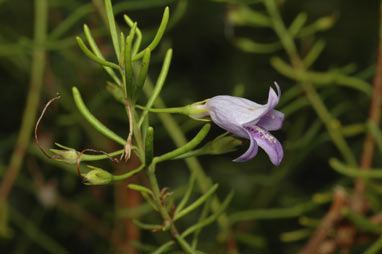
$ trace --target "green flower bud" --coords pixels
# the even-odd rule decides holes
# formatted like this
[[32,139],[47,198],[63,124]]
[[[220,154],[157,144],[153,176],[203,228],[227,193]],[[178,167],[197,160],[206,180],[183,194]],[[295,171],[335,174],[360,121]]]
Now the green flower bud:
[[57,143],[55,143],[58,147],[63,148],[63,150],[55,149],[48,149],[55,154],[54,158],[59,161],[62,161],[68,163],[73,164],[77,163],[78,156],[79,154],[75,149],[61,145]]
[[100,168],[94,167],[90,165],[86,165],[91,169],[93,169],[86,174],[82,176],[84,176],[84,184],[89,185],[105,185],[110,183],[113,179],[113,175],[106,171]]
[[227,136],[224,134],[219,136],[212,141],[208,143],[208,153],[217,155],[219,154],[223,154],[231,152],[236,151],[237,146],[241,145],[242,141],[238,139],[231,136]]
[[212,155],[210,154],[216,155],[223,154],[231,152],[236,151],[236,147],[242,144],[242,141],[238,139],[231,136],[227,136],[228,132],[217,137],[213,140],[207,143],[202,147],[196,150],[191,151],[180,155],[176,157],[176,159],[180,159],[197,156],[206,155]]
[[326,16],[318,19],[315,23],[316,29],[319,30],[326,30],[330,28],[334,25],[335,22],[337,17],[334,15],[330,16]]

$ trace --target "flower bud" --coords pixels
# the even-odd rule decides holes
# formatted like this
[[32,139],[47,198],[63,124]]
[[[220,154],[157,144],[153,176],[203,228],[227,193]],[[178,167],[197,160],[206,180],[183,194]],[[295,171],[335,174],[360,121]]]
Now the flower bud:
[[100,168],[95,167],[88,165],[87,166],[93,170],[90,171],[84,175],[84,184],[89,185],[105,185],[110,183],[113,179],[113,175],[106,171]]
[[68,163],[73,164],[77,163],[78,155],[79,154],[75,149],[61,145],[57,143],[56,144],[57,146],[61,148],[63,148],[63,150],[55,149],[48,149],[55,154],[54,159]]
[[236,147],[242,144],[242,141],[231,136],[220,135],[208,144],[209,145],[208,149],[208,153],[217,155],[219,154],[223,154],[231,152],[236,151]]

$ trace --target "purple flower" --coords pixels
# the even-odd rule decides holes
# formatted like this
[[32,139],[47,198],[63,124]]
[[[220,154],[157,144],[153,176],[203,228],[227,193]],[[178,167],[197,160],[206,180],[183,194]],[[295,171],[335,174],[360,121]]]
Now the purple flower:
[[283,157],[283,149],[280,143],[269,131],[281,129],[285,114],[273,109],[278,104],[281,93],[280,89],[276,81],[277,94],[271,87],[269,91],[268,102],[264,105],[258,104],[244,98],[223,95],[214,97],[207,101],[203,107],[207,109],[212,121],[222,128],[236,135],[250,140],[250,145],[248,150],[233,161],[240,162],[250,160],[257,154],[259,145],[267,153],[271,161],[275,166],[279,165]]

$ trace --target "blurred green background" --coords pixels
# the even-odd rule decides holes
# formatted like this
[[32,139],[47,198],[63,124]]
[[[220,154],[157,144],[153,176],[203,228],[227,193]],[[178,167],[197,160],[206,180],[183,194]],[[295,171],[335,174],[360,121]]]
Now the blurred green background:
[[[353,187],[353,179],[336,173],[328,164],[329,157],[342,157],[331,141],[325,128],[310,105],[297,102],[306,95],[301,91],[298,96],[281,102],[277,109],[287,114],[283,129],[274,133],[283,145],[285,152],[284,162],[278,167],[274,167],[262,149],[253,160],[245,163],[230,162],[248,148],[248,141],[237,152],[219,156],[200,156],[201,164],[212,181],[221,184],[217,194],[223,198],[231,189],[235,189],[235,197],[228,210],[228,214],[250,209],[291,208],[298,212],[287,218],[259,219],[234,223],[238,253],[296,253],[306,242],[329,206],[329,202],[313,208],[305,207],[318,192],[329,197],[335,186],[341,185],[350,191]],[[169,74],[161,96],[168,106],[177,107],[222,94],[237,95],[262,103],[266,102],[269,87],[277,80],[284,95],[296,86],[296,81],[287,78],[275,70],[270,63],[271,56],[287,57],[283,50],[268,53],[249,53],[237,46],[236,39],[243,36],[264,43],[279,41],[274,32],[263,27],[242,26],[235,24],[230,15],[240,7],[240,1],[113,0],[117,21],[123,31],[128,31],[121,14],[127,13],[143,30],[145,46],[153,38],[165,6],[170,6],[170,25],[159,47],[153,52],[149,73],[154,80],[157,76],[166,50],[171,46],[174,52]],[[0,249],[2,253],[133,253],[129,240],[140,240],[148,245],[158,246],[168,238],[165,232],[154,233],[139,231],[129,234],[130,227],[126,221],[126,207],[146,207],[136,194],[129,193],[121,200],[117,193],[127,189],[122,186],[88,187],[83,185],[76,174],[74,166],[47,160],[32,142],[21,165],[20,172],[7,200],[8,205],[0,218]],[[48,100],[60,92],[62,99],[49,108],[41,124],[39,132],[41,145],[51,149],[56,142],[81,150],[88,147],[108,151],[117,150],[116,146],[94,130],[78,113],[71,96],[71,88],[74,84],[79,88],[89,109],[104,123],[123,137],[128,136],[128,123],[124,110],[104,88],[109,78],[100,66],[91,62],[76,45],[75,36],[81,35],[84,22],[91,28],[104,55],[113,61],[113,51],[106,26],[96,8],[102,8],[103,1],[49,0],[48,30],[47,41],[42,47],[46,53],[46,64],[44,69],[42,90],[39,99],[38,116]],[[316,71],[331,71],[353,76],[372,84],[377,56],[380,2],[375,0],[362,1],[328,0],[324,1],[304,0],[278,1],[284,22],[289,25],[299,13],[306,12],[308,25],[324,16],[330,16],[334,22],[331,28],[297,40],[298,51],[304,56],[318,38],[326,41],[326,48],[310,68]],[[3,178],[17,139],[31,79],[34,29],[34,1],[16,0],[1,0],[0,5],[0,171]],[[331,113],[337,117],[345,127],[349,126],[346,138],[358,162],[365,135],[364,123],[368,117],[370,97],[361,91],[330,83],[317,87],[320,96]],[[172,161],[163,166],[158,174],[161,185],[176,191],[187,183],[189,172],[183,161]],[[155,128],[155,154],[161,154],[176,147],[158,118],[153,115],[151,119]],[[226,253],[225,247],[215,239],[219,229],[213,225],[202,233],[201,247],[208,253]],[[183,116],[173,116],[190,139],[201,124]],[[369,193],[374,213],[381,211],[381,192],[379,182],[374,180],[380,190]],[[369,236],[368,241],[356,243],[351,253],[357,253],[377,238]],[[78,15],[67,30],[57,29],[72,15]],[[98,165],[117,171],[126,167],[105,162]],[[255,3],[250,7],[262,13],[266,11],[259,1],[242,1]],[[144,210],[142,214],[148,220],[159,222],[160,218]],[[224,132],[215,125],[209,136],[210,140]],[[180,222],[182,226],[191,224],[198,218],[196,214]],[[373,167],[382,167],[380,153],[377,149]],[[294,239],[288,232],[301,232]],[[311,225],[302,224],[303,219],[312,221]],[[142,176],[138,181],[144,184],[146,180]],[[146,248],[135,244],[134,249]]]

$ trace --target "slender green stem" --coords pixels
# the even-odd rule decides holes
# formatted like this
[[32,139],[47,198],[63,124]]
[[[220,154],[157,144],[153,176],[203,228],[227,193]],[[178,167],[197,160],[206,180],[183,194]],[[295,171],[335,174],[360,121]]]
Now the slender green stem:
[[[355,157],[341,132],[341,125],[339,121],[332,117],[332,116],[315,89],[312,84],[308,82],[304,82],[302,85],[307,97],[318,115],[324,123],[332,140],[348,164],[355,166],[357,163]],[[296,72],[305,72],[302,60],[298,54],[293,38],[285,27],[278,10],[275,0],[265,0],[265,6],[272,19],[274,29],[281,41],[285,50],[288,54],[293,67]]]
[[187,253],[195,253],[189,251],[192,250],[192,249],[179,233],[171,217],[168,212],[166,207],[162,203],[159,185],[157,181],[157,179],[155,175],[155,163],[153,163],[149,166],[148,171],[148,175],[149,179],[152,189],[153,195],[153,199],[156,205],[159,209],[159,211],[161,215],[164,220],[164,223],[169,225],[171,234],[177,241],[182,248]]
[[0,187],[0,210],[2,206],[12,188],[13,184],[17,177],[25,155],[25,153],[30,142],[30,140],[36,118],[43,80],[46,60],[46,53],[42,45],[46,39],[48,8],[47,0],[35,0],[34,9],[35,14],[34,29],[34,47],[32,57],[32,61],[30,81],[29,89],[20,129],[16,143],[7,170]]
[[184,111],[184,107],[180,107],[164,108],[151,108],[145,107],[138,105],[135,106],[138,108],[147,111],[151,112],[160,113],[183,113]]
[[[150,96],[148,101],[146,105],[146,108],[151,108],[158,97],[162,89],[168,73],[172,57],[172,49],[168,49],[164,60],[160,74],[158,78],[154,89],[151,95]],[[149,110],[145,110],[141,115],[138,125],[141,126]]]
[[81,161],[93,161],[107,159],[111,157],[113,157],[122,154],[124,151],[124,149],[122,149],[120,150],[106,154],[97,155],[87,154],[83,154],[81,158]]
[[124,180],[138,173],[144,169],[145,167],[145,165],[143,164],[141,165],[137,168],[128,172],[128,173],[120,175],[113,175],[113,181],[117,181]]
[[274,0],[265,0],[264,3],[271,17],[271,18],[275,31],[280,39],[291,60],[293,64],[298,66],[301,64],[299,58],[296,47],[293,40],[288,31],[285,27],[281,17],[278,11],[276,3]]
[[[178,147],[180,147],[186,144],[187,140],[181,128],[180,127],[171,115],[165,113],[163,114],[159,114],[158,116],[171,138]],[[193,157],[189,158],[185,158],[185,162],[191,172],[191,173],[195,174],[196,179],[200,188],[203,193],[207,192],[211,187],[212,183],[209,177],[205,173],[203,168],[197,158]],[[224,213],[217,217],[218,223],[223,232],[226,238],[231,230],[231,225],[229,219]],[[151,80],[147,78],[144,88],[143,88],[145,93],[148,97],[152,94],[154,89]],[[217,197],[214,197],[211,203],[211,208],[214,213],[218,212],[222,205]],[[159,108],[165,108],[167,107],[159,95],[154,105]]]

